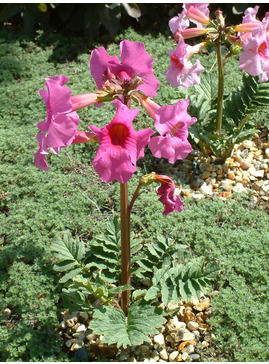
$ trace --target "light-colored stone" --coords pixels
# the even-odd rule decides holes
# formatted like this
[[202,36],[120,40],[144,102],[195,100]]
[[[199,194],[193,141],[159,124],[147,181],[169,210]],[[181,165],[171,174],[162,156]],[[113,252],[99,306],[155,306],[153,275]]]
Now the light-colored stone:
[[160,358],[166,360],[168,359],[168,355],[166,350],[164,347],[159,353]]
[[211,186],[203,185],[200,187],[200,191],[205,195],[212,195],[213,191],[212,192],[212,188]]
[[157,344],[161,346],[164,345],[164,335],[162,334],[158,334],[154,336],[153,341]]
[[202,343],[202,347],[205,348],[209,346],[209,343],[208,342],[204,340]]
[[242,145],[244,148],[251,149],[253,146],[253,142],[250,140],[244,140],[242,143]]
[[254,166],[253,166],[249,168],[248,171],[250,174],[251,175],[255,177],[256,177],[256,170]]
[[233,192],[240,193],[246,193],[248,192],[246,188],[244,187],[243,186],[241,183],[239,183],[235,185],[232,189]]
[[83,324],[81,324],[81,326],[80,324],[76,330],[77,333],[81,333],[86,331],[87,330],[85,325]]
[[194,193],[192,193],[193,200],[194,199],[199,200],[204,198],[204,194]]
[[264,152],[266,156],[269,156],[269,148],[266,148]]
[[184,334],[182,338],[182,341],[186,341],[193,340],[195,339],[195,335],[193,333],[189,332],[184,332]]
[[185,353],[182,353],[182,360],[185,361],[186,361],[189,355],[186,351]]
[[179,353],[178,351],[174,351],[170,353],[168,358],[169,362],[171,362],[176,361],[177,357],[178,357]]
[[193,321],[189,321],[187,325],[188,329],[192,331],[197,330],[199,326],[199,324],[197,322]]
[[261,170],[257,170],[256,173],[256,177],[261,178],[265,177],[264,176],[264,171],[262,168]]

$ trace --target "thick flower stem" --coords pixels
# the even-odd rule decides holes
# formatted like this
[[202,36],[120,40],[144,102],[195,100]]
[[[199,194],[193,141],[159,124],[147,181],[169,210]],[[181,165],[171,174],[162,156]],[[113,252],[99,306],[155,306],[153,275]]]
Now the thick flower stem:
[[222,126],[222,116],[223,106],[224,86],[224,67],[222,59],[221,50],[221,41],[220,36],[217,41],[217,47],[216,45],[217,50],[217,54],[218,74],[218,96],[217,105],[216,126],[216,130],[219,136],[221,134]]
[[[130,249],[130,212],[128,204],[128,183],[120,183],[120,206],[121,228],[121,269],[122,267],[121,276],[121,285],[131,285],[131,275],[130,262],[131,258]],[[122,297],[121,304],[123,311],[127,317],[128,311],[128,303],[129,305],[131,291],[127,290],[122,293]]]

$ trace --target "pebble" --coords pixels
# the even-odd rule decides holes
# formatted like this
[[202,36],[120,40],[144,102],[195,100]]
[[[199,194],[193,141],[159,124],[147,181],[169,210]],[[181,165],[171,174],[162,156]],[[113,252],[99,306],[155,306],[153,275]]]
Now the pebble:
[[191,354],[189,355],[192,360],[198,360],[200,357],[200,355],[196,353]]
[[164,335],[162,334],[158,334],[154,336],[153,341],[157,344],[161,346],[164,345]]
[[186,353],[190,354],[194,353],[194,345],[192,344],[190,344],[186,346],[181,350],[182,353],[186,352]]
[[269,156],[269,148],[266,148],[264,152],[266,156]]
[[244,140],[242,143],[242,145],[244,148],[251,149],[253,146],[253,142],[250,140]]
[[4,309],[4,313],[5,319],[9,319],[11,315],[11,310],[9,308],[5,308],[7,309]]
[[81,333],[86,331],[87,330],[85,325],[83,324],[82,324],[78,326],[76,330],[77,333]]
[[204,194],[194,193],[191,194],[193,198],[199,200],[204,198]]
[[213,191],[212,192],[212,187],[205,184],[200,187],[200,192],[201,190],[202,194],[207,195],[212,195]]
[[202,347],[205,348],[209,346],[209,343],[208,342],[204,340],[202,343]]
[[261,170],[257,170],[256,173],[256,177],[261,178],[265,177],[264,176],[264,171],[262,168]]
[[246,188],[245,189],[241,183],[239,183],[233,187],[232,190],[233,192],[240,193],[246,193],[248,192]]
[[168,358],[169,362],[171,362],[175,361],[179,354],[179,352],[178,351],[174,351],[170,353]]
[[189,332],[184,332],[184,334],[181,340],[184,341],[194,340],[195,339],[195,335],[193,333]]
[[182,360],[185,361],[186,361],[187,357],[188,359],[189,354],[187,352],[183,352],[185,353],[182,353]]
[[163,348],[159,353],[160,358],[166,360],[168,359],[168,354],[165,348]]
[[187,325],[188,329],[192,331],[197,330],[199,326],[199,324],[197,322],[193,321],[189,321]]

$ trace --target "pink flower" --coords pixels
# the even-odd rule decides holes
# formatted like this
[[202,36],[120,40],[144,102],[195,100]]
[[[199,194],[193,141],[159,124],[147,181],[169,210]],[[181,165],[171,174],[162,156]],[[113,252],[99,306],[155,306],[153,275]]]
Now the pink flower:
[[188,61],[189,57],[192,53],[192,47],[185,44],[183,39],[184,38],[180,37],[176,50],[169,50],[168,53],[171,59],[170,67],[163,73],[166,75],[166,79],[170,84],[173,88],[180,86],[184,89],[193,85],[200,83],[200,73],[204,71],[204,67],[201,65],[198,59],[194,65],[190,61]]
[[208,7],[210,3],[184,3],[183,8],[185,12],[185,16],[191,20],[193,22],[199,27],[203,27],[210,23],[209,13],[210,14]]
[[157,114],[158,116],[155,123],[155,127],[160,134],[160,136],[152,137],[148,145],[153,155],[159,158],[164,158],[168,159],[169,163],[175,163],[176,160],[183,159],[191,152],[192,148],[187,139],[188,137],[188,126],[189,126],[198,120],[187,113],[187,108],[189,104],[189,99],[179,101],[173,105],[165,105],[160,108]]
[[266,32],[267,23],[263,22],[261,26],[253,31],[243,44],[243,52],[241,53],[239,58],[240,62],[240,69],[244,70],[253,76],[260,75],[259,82],[263,82],[268,80],[269,74],[269,61],[268,40]]
[[96,94],[90,94],[71,96],[72,92],[68,87],[64,86],[70,80],[62,75],[48,78],[46,80],[45,86],[47,90],[38,90],[46,105],[47,111],[47,116],[45,121],[38,123],[38,128],[42,131],[37,136],[39,147],[39,149],[35,157],[34,162],[37,167],[46,171],[49,170],[46,160],[46,155],[49,154],[49,147],[53,153],[59,154],[61,148],[66,147],[71,144],[76,134],[79,123],[79,115],[74,111],[96,102],[97,100]]
[[144,92],[147,96],[154,97],[158,94],[156,93],[159,83],[153,73],[153,59],[145,50],[145,45],[141,42],[133,42],[125,40],[120,43],[120,53],[121,63],[116,56],[110,56],[102,46],[92,52],[90,60],[90,69],[92,75],[99,89],[105,82],[117,77],[123,82],[126,80],[130,80],[133,76],[137,75],[142,79],[142,83],[136,89]]
[[154,131],[148,128],[137,132],[133,129],[132,122],[139,112],[139,109],[130,109],[125,105],[119,102],[118,101],[116,114],[111,122],[103,127],[99,128],[93,125],[89,127],[99,140],[99,147],[96,155],[92,163],[100,178],[105,182],[109,182],[115,180],[124,183],[128,181],[136,170],[136,161],[144,156],[144,149],[154,132]]
[[183,209],[183,203],[179,196],[175,195],[174,196],[175,189],[175,185],[173,181],[170,177],[163,175],[155,175],[155,179],[161,183],[161,185],[158,189],[158,193],[161,197],[160,196],[159,201],[163,203],[165,207],[163,214],[163,215],[167,215],[175,210],[181,212]]
[[181,36],[182,31],[189,27],[189,20],[185,17],[185,13],[183,12],[179,14],[171,19],[170,18],[169,25],[170,29],[172,32],[176,41],[178,41],[180,34]]
[[261,24],[259,23],[261,23],[256,17],[257,13],[259,9],[259,6],[257,5],[253,8],[250,7],[245,10],[244,15],[242,19],[242,23],[250,23],[252,22]]

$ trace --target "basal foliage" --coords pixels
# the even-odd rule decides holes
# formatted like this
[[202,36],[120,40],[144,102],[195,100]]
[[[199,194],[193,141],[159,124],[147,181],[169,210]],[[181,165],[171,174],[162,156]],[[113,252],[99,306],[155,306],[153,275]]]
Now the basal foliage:
[[[149,340],[148,336],[158,332],[156,328],[161,326],[165,312],[149,304],[161,297],[163,303],[167,306],[170,301],[177,302],[182,298],[188,302],[192,296],[199,299],[201,291],[205,289],[214,278],[218,268],[215,264],[206,269],[203,259],[193,258],[185,246],[159,236],[156,242],[143,245],[140,239],[132,239],[132,264],[131,268],[133,276],[132,284],[136,285],[142,279],[147,279],[150,289],[134,289],[131,285],[119,286],[121,265],[120,224],[117,215],[103,234],[88,242],[86,249],[83,242],[78,239],[73,239],[68,232],[54,238],[51,248],[52,252],[59,261],[54,266],[54,270],[63,273],[59,283],[64,283],[62,294],[63,306],[71,310],[92,308],[94,312],[90,326],[95,334],[105,334],[104,342],[111,344],[116,342],[117,346],[138,345]],[[132,301],[127,319],[122,311],[117,308],[119,296],[124,290],[133,290]],[[90,300],[92,294],[104,304],[99,308],[93,308]]]

